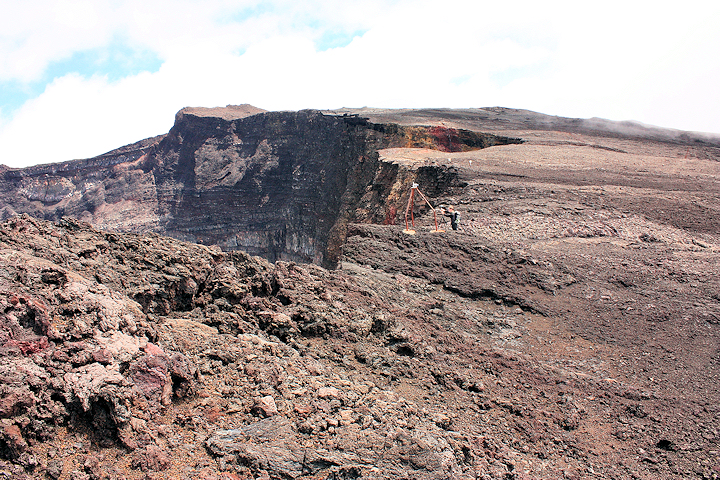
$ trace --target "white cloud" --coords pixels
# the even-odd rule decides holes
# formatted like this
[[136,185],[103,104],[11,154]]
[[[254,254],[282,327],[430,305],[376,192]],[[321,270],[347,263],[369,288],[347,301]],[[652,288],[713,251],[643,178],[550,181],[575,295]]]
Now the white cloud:
[[[139,1],[90,0],[10,3],[0,0],[0,9],[15,14],[0,16],[0,80],[32,81],[41,78],[47,66],[80,51],[100,48],[119,41],[131,49],[154,52],[163,63],[157,72],[146,72],[115,81],[99,75],[86,78],[73,73],[58,78],[11,116],[0,117],[0,163],[15,166],[93,156],[131,142],[168,131],[177,110],[187,105],[202,106],[248,103],[267,109],[334,108],[347,106],[418,107],[477,107],[498,105],[535,110],[556,115],[632,119],[668,127],[720,132],[720,98],[713,83],[720,77],[720,36],[713,22],[720,12],[720,6],[703,6],[702,12],[689,6],[677,10],[655,4],[649,9],[635,2],[595,4],[572,2],[381,1],[347,2],[278,0],[271,2],[217,0]],[[344,37],[361,31],[348,45],[321,51],[323,38]]]
[[0,154],[0,163],[15,167],[27,164],[29,158],[34,163],[44,163],[77,158],[87,158],[146,137],[160,125],[171,125],[172,113],[168,112],[165,119],[160,117],[156,108],[142,109],[133,99],[143,97],[149,74],[143,74],[112,85],[100,76],[86,79],[71,74],[53,82],[40,97],[28,102],[5,128],[0,133],[0,144],[3,148]]

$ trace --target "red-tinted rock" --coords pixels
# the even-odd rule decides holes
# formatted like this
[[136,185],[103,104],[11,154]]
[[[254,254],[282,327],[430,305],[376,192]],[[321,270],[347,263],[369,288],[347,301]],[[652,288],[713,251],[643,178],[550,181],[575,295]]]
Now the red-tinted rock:
[[166,470],[170,465],[170,456],[167,451],[155,445],[149,445],[144,448],[136,450],[133,455],[132,463],[132,467],[140,470],[144,472],[156,472]]
[[36,401],[35,395],[25,386],[17,388],[12,388],[8,386],[0,387],[0,418],[9,418],[21,414],[28,408],[34,405]]
[[28,445],[24,438],[20,429],[16,424],[4,424],[0,426],[0,440],[4,443],[12,458],[18,458],[28,447]]

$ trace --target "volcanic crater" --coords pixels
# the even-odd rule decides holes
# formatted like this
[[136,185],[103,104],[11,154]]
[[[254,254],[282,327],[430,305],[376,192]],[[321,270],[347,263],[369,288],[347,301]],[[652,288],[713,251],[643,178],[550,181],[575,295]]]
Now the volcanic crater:
[[[0,473],[8,478],[93,479],[145,478],[282,479],[398,478],[437,479],[720,478],[720,279],[720,137],[593,119],[569,119],[504,108],[397,110],[363,108],[327,111],[271,112],[243,105],[180,110],[171,132],[89,159],[17,169],[0,167],[0,377]],[[452,204],[461,214],[460,229],[451,230],[439,206]],[[406,208],[413,184],[428,198]],[[415,234],[405,232],[410,212]]]

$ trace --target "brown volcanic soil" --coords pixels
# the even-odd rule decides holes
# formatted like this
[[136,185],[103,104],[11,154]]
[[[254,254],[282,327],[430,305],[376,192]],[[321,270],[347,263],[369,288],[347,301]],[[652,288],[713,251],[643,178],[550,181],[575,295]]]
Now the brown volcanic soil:
[[[638,430],[690,444],[701,438],[711,439],[709,445],[692,447],[709,453],[711,464],[717,465],[720,296],[718,254],[720,227],[720,167],[716,147],[692,147],[671,142],[583,133],[580,128],[564,132],[519,132],[509,129],[492,132],[523,137],[528,142],[453,155],[417,149],[391,149],[381,152],[385,159],[407,165],[447,165],[455,168],[466,184],[436,202],[459,205],[464,221],[463,231],[443,234],[430,233],[433,223],[427,215],[419,237],[406,237],[364,227],[351,237],[345,253],[354,261],[429,279],[468,298],[499,298],[543,315],[543,322],[527,322],[528,333],[502,343],[540,363],[547,362],[599,381],[618,382],[651,392],[657,411],[642,418],[656,418]],[[588,431],[599,445],[610,446],[623,435],[595,415]],[[676,472],[679,479],[690,475]]]
[[432,215],[423,205],[416,209],[416,235],[407,235],[396,225],[349,224],[341,269],[331,272],[315,266],[261,260],[156,236],[102,233],[71,220],[57,225],[18,216],[2,225],[0,240],[2,419],[0,472],[14,478],[404,478],[706,478],[720,478],[720,293],[720,167],[717,144],[655,131],[619,135],[599,130],[595,123],[554,120],[526,112],[479,111],[361,111],[375,120],[444,125],[524,138],[526,143],[457,154],[419,149],[386,149],[380,157],[407,167],[438,165],[457,173],[459,182],[431,202],[456,205],[462,216],[461,231],[432,232]]

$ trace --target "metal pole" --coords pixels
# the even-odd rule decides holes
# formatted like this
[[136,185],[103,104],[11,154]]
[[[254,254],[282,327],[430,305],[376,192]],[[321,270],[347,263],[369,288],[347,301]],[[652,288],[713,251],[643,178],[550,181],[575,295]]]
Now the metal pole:
[[406,231],[409,231],[410,229],[408,222],[408,214],[409,212],[411,217],[413,228],[414,226],[414,215],[413,211],[414,203],[413,204],[415,190],[417,189],[418,185],[417,183],[412,183],[411,191],[406,209],[405,215]]
[[419,189],[420,188],[414,187],[416,188],[418,192],[432,210],[434,214],[435,226],[435,232],[439,231],[437,219],[437,214],[436,210],[425,196]]

